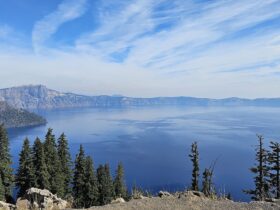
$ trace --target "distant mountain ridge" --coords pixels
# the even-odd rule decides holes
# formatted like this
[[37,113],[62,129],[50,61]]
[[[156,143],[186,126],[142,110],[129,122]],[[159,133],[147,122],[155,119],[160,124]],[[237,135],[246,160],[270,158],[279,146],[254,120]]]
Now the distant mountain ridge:
[[46,123],[46,120],[43,118],[35,114],[22,109],[18,109],[11,106],[5,102],[4,101],[0,101],[0,124],[4,124],[6,128],[24,127],[31,126],[42,125]]
[[0,89],[0,100],[5,101],[9,104],[17,108],[28,109],[43,109],[66,108],[91,107],[118,107],[141,106],[275,106],[280,107],[280,98],[271,98],[249,99],[236,98],[214,99],[205,98],[183,97],[165,97],[143,98],[137,98],[121,96],[88,96],[71,93],[64,93],[54,90],[49,89],[45,86],[41,85],[27,85],[29,86],[24,86]]

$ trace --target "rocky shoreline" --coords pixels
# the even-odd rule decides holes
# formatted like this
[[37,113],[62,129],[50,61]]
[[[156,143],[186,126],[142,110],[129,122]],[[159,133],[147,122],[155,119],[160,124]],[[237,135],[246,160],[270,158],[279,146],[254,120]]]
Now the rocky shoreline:
[[[156,197],[147,197],[141,196],[136,199],[132,199],[127,202],[123,199],[119,198],[113,201],[109,205],[92,207],[88,210],[171,210],[169,209],[178,210],[237,210],[280,210],[280,200],[271,199],[264,202],[256,201],[248,203],[242,202],[236,202],[223,198],[212,198],[206,197],[202,192],[192,191],[178,192],[173,194],[161,191]],[[66,201],[55,196],[47,190],[43,190],[32,188],[27,191],[25,196],[18,199],[15,205],[0,202],[0,210],[37,210],[41,209],[48,210],[56,210],[65,209],[72,210],[71,205],[71,201]]]

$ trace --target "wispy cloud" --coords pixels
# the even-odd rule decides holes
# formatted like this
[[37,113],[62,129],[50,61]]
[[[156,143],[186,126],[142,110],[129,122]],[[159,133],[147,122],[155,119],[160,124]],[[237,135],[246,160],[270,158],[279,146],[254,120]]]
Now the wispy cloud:
[[280,3],[276,0],[269,0],[265,1],[257,0],[235,1],[208,1],[205,3],[193,1],[185,1],[179,0],[171,2],[164,0],[159,1],[151,0],[136,1],[129,4],[122,5],[121,13],[117,12],[116,13],[104,14],[103,7],[99,8],[100,14],[100,28],[90,33],[85,34],[75,43],[78,50],[92,53],[97,56],[100,56],[108,60],[129,63],[148,69],[158,70],[162,73],[167,72],[183,72],[197,70],[205,73],[211,71],[217,72],[235,68],[243,68],[243,65],[253,65],[267,59],[271,61],[279,58],[279,48],[278,44],[267,41],[274,38],[280,31],[269,23],[267,28],[259,25],[280,18]]
[[86,10],[87,0],[65,0],[58,6],[57,10],[46,16],[41,20],[35,23],[34,28],[32,34],[32,38],[34,50],[37,52],[39,52],[41,48],[44,48],[44,45],[47,40],[56,32],[61,25],[67,22],[75,19],[83,15]]
[[[35,75],[38,80],[45,79],[55,88],[58,84],[66,89],[78,89],[99,94],[119,93],[124,95],[143,96],[168,95],[186,95],[215,97],[238,96],[248,97],[265,96],[280,96],[276,90],[280,88],[280,79],[279,75],[280,63],[280,0],[246,0],[242,1],[230,0],[213,1],[181,0],[118,0],[99,0],[92,2],[84,0],[67,0],[60,4],[56,10],[39,21],[35,23],[32,35],[33,45],[36,52],[42,52],[42,49],[47,50],[49,56],[35,57],[30,56],[17,58],[25,65],[27,75],[24,81],[28,81],[28,75]],[[92,7],[91,16],[86,24],[95,23],[90,27],[83,27],[78,36],[73,37],[73,42],[64,42],[63,47],[55,38],[55,34],[63,23],[83,16],[90,2]],[[59,76],[67,79],[60,82],[45,72],[53,72],[60,68]],[[20,68],[16,63],[2,62],[1,68],[12,69]],[[0,37],[7,36],[8,29],[2,31],[0,26]],[[51,39],[52,45],[47,44]],[[70,23],[75,25],[75,20]]]

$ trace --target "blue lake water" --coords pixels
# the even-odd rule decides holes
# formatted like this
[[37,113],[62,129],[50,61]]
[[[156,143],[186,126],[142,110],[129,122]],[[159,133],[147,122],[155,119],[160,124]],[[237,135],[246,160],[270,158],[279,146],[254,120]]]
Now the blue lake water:
[[110,163],[113,174],[116,166],[120,160],[125,166],[127,186],[131,187],[134,183],[144,188],[154,191],[161,189],[173,190],[181,190],[190,185],[191,179],[191,163],[188,157],[192,141],[198,141],[200,151],[201,169],[209,166],[218,158],[215,170],[214,181],[219,192],[230,192],[235,200],[248,200],[248,196],[242,194],[242,189],[248,189],[252,187],[252,175],[248,170],[254,162],[254,146],[257,142],[256,133],[263,134],[267,142],[273,139],[280,139],[280,108],[208,108],[194,107],[190,108],[184,107],[151,107],[153,108],[103,109],[96,109],[92,108],[40,111],[41,115],[45,116],[48,121],[48,125],[33,128],[15,129],[8,130],[11,142],[11,149],[15,165],[17,164],[19,152],[24,138],[28,137],[32,142],[37,136],[43,139],[46,132],[49,127],[53,128],[57,137],[64,131],[69,141],[71,152],[74,158],[80,144],[84,145],[87,154],[92,156],[96,167],[101,163]]

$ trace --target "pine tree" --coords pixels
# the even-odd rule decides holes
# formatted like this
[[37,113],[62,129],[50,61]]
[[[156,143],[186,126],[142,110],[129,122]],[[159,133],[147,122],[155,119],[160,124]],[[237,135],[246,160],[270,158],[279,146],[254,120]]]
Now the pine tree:
[[202,191],[205,195],[206,196],[208,197],[214,194],[215,192],[213,183],[212,179],[213,173],[211,169],[206,168],[203,173],[202,190]]
[[21,153],[20,152],[19,165],[17,172],[15,182],[16,180],[16,185],[18,189],[18,193],[17,196],[19,197],[21,197],[25,194],[26,190],[27,190],[35,185],[34,182],[35,181],[33,164],[32,159],[32,149],[31,151],[29,140],[26,138],[24,141]]
[[213,178],[215,166],[218,160],[218,157],[211,165],[209,168],[205,168],[205,169],[202,175],[203,175],[202,187],[202,191],[206,196],[214,198],[217,196],[215,186],[213,182]]
[[0,201],[5,201],[5,190],[3,184],[2,178],[0,174]]
[[75,163],[74,173],[73,180],[73,191],[74,203],[74,207],[78,208],[82,208],[85,207],[85,202],[84,204],[85,199],[84,192],[85,192],[84,188],[85,184],[86,164],[86,162],[84,150],[82,145],[81,144],[78,155],[76,156]]
[[115,195],[117,197],[127,198],[127,190],[124,179],[124,171],[122,163],[119,163],[117,167],[116,173],[114,181],[114,185]]
[[192,162],[193,167],[192,174],[192,190],[197,191],[199,191],[199,155],[197,142],[194,142],[191,147],[191,154],[190,152],[189,156]]
[[69,151],[68,142],[64,133],[63,133],[58,140],[58,144],[57,148],[58,152],[58,156],[60,161],[62,178],[63,178],[63,197],[68,197],[66,196],[71,195],[71,190],[72,172],[72,168],[71,170],[72,165],[71,156]]
[[34,140],[33,151],[33,164],[35,173],[35,181],[34,185],[36,188],[45,189],[50,189],[49,179],[50,175],[49,175],[45,161],[45,158],[44,147],[42,143],[38,137],[37,137],[35,141]]
[[245,193],[252,195],[252,200],[262,201],[270,195],[268,195],[269,191],[269,181],[268,183],[269,168],[267,164],[268,156],[268,152],[264,149],[263,142],[264,138],[260,135],[257,135],[259,143],[256,148],[256,162],[255,166],[250,169],[253,174],[255,174],[254,181],[255,185],[255,189],[251,190],[244,190]]
[[46,135],[44,145],[45,159],[48,172],[50,176],[49,179],[50,188],[49,189],[52,193],[56,194],[61,197],[64,195],[64,184],[61,169],[62,171],[58,155],[55,137],[52,132],[52,129],[48,129],[48,131]]
[[97,170],[97,175],[99,186],[99,202],[101,205],[105,205],[110,203],[113,200],[114,196],[114,191],[113,182],[110,173],[109,165],[107,164],[104,165],[106,166],[100,165],[99,168]]
[[273,193],[275,194],[275,198],[279,199],[280,197],[280,144],[277,142],[270,142],[270,144],[271,152],[269,153],[268,160],[270,167],[270,174],[269,172],[270,179],[270,183],[273,188]]
[[98,184],[97,179],[95,175],[93,164],[93,162],[90,156],[89,155],[86,159],[85,168],[85,179],[84,184],[85,182],[84,191],[84,199],[85,207],[87,208],[98,205],[99,192],[98,191]]
[[9,141],[6,129],[5,129],[3,124],[1,124],[0,127],[0,175],[2,178],[2,184],[4,188],[5,200],[7,201],[11,201],[12,199],[12,195],[13,177],[13,170],[11,166],[12,163],[11,158],[9,145]]
[[104,167],[105,173],[106,183],[105,187],[107,200],[106,204],[110,203],[113,199],[115,196],[113,180],[110,172],[110,168],[108,162],[107,165],[106,163]]
[[99,203],[100,205],[104,205],[105,203],[105,192],[104,188],[105,184],[105,172],[104,167],[103,165],[99,165],[99,167],[97,169],[97,178],[98,182],[99,196]]

